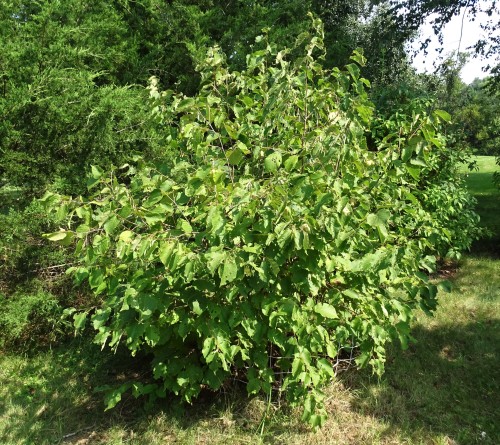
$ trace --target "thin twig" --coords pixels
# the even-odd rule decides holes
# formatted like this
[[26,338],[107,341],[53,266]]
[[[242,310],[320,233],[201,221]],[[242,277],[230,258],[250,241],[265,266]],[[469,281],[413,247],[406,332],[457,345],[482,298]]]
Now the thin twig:
[[63,436],[61,440],[63,441],[69,438],[79,434],[83,432],[94,428],[95,426],[95,424],[91,425],[93,426],[86,427],[79,430],[75,432],[69,433]]

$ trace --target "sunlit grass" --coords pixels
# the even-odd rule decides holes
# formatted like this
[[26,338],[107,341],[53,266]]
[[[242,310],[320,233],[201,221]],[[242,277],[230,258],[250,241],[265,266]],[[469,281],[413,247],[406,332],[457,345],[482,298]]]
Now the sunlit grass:
[[478,201],[477,206],[477,210],[481,218],[481,225],[491,230],[494,234],[493,239],[495,243],[500,243],[500,196],[499,191],[493,181],[493,173],[499,168],[495,163],[495,157],[491,156],[477,156],[473,159],[476,161],[478,169],[467,173],[467,183],[471,191]]

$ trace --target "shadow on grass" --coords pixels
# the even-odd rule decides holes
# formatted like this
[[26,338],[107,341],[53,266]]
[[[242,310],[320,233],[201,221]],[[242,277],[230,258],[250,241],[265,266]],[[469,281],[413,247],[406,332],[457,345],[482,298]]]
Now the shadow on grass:
[[201,422],[211,421],[229,406],[233,413],[242,414],[241,424],[244,430],[247,423],[250,428],[261,420],[245,418],[243,414],[252,400],[247,398],[243,386],[234,384],[229,389],[217,392],[203,392],[193,406],[185,406],[175,396],[157,401],[153,406],[148,406],[145,399],[136,399],[129,393],[124,394],[121,402],[112,411],[104,412],[103,393],[95,392],[95,388],[104,385],[114,386],[129,380],[140,379],[150,372],[148,357],[130,357],[126,349],[115,355],[102,351],[88,340],[78,339],[45,353],[38,351],[30,357],[0,356],[0,444],[30,444],[43,445],[87,443],[104,444],[111,429],[121,434],[139,434],[150,428],[149,422],[156,417],[166,418],[168,424],[174,426],[177,431],[186,430]]
[[427,443],[421,436],[423,431],[442,434],[458,444],[500,444],[500,412],[499,408],[500,380],[500,320],[479,320],[473,324],[432,328],[417,327],[413,333],[418,342],[403,353],[395,350],[391,352],[386,374],[381,382],[373,382],[367,379],[353,383],[361,388],[353,408],[364,415],[371,415],[383,420],[391,426],[385,431],[384,436],[405,435],[414,443]]
[[473,172],[468,175],[467,182],[469,188],[471,192],[477,200],[476,210],[481,219],[480,225],[487,228],[491,233],[491,237],[482,239],[475,242],[472,247],[472,255],[489,255],[495,258],[500,258],[500,192],[493,182],[493,174],[490,172]]
[[475,171],[467,174],[466,183],[473,194],[481,196],[491,195],[496,193],[496,187],[493,180],[493,172],[487,172]]
[[[116,355],[104,354],[96,346],[81,340],[31,358],[15,358],[5,367],[8,356],[0,357],[0,375],[2,386],[0,390],[0,443],[12,445],[23,444],[103,444],[112,428],[124,434],[140,434],[149,429],[151,419],[163,417],[162,438],[170,427],[174,443],[180,430],[206,426],[216,431],[218,421],[223,432],[225,419],[219,418],[225,406],[231,411],[230,423],[236,420],[240,431],[254,437],[263,411],[250,406],[253,402],[232,388],[229,394],[205,394],[191,407],[181,410],[176,400],[162,400],[147,412],[142,402],[128,395],[114,410],[105,413],[101,394],[92,393],[95,387],[119,381],[147,368],[148,362],[129,358],[125,353]],[[390,351],[385,375],[381,382],[354,372],[346,377],[356,394],[351,410],[361,415],[381,419],[388,427],[380,437],[382,443],[437,443],[431,437],[445,435],[461,445],[478,443],[491,445],[500,443],[500,412],[497,407],[500,390],[500,320],[478,320],[474,323],[431,327],[416,326],[413,333],[418,342],[404,352],[397,350]],[[286,421],[266,426],[265,443],[275,443],[276,436],[285,435],[290,425]],[[307,438],[309,429],[303,424],[303,430],[295,432]]]
[[490,238],[485,238],[474,241],[471,247],[470,252],[471,257],[491,259],[500,259],[500,234],[495,235]]
[[0,377],[1,381],[0,400],[0,444],[56,444],[61,443],[83,431],[99,430],[117,422],[125,423],[132,420],[140,409],[138,403],[124,403],[119,412],[104,413],[103,397],[102,393],[95,393],[94,388],[107,383],[118,383],[125,376],[140,370],[129,367],[134,366],[134,362],[130,360],[126,361],[123,353],[115,355],[102,353],[98,347],[89,341],[80,338],[45,352],[38,351],[29,356],[0,355]]

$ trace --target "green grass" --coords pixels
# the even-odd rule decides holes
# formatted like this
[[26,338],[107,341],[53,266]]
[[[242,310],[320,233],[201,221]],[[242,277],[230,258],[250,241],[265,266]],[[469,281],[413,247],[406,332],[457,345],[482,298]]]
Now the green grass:
[[379,381],[365,372],[348,371],[327,389],[327,404],[330,416],[324,428],[315,433],[301,423],[299,413],[278,407],[275,402],[269,406],[263,398],[246,399],[241,387],[234,385],[215,395],[205,395],[191,407],[181,409],[173,398],[164,400],[149,409],[131,397],[127,397],[111,412],[103,412],[102,395],[94,393],[94,387],[142,374],[141,363],[132,370],[125,355],[107,355],[82,338],[56,348],[24,355],[11,352],[0,353],[0,445],[73,444],[77,445],[242,444],[426,444],[443,445],[500,444],[500,260],[494,248],[499,233],[500,211],[500,194],[490,181],[495,161],[490,157],[478,157],[479,171],[468,175],[468,184],[478,200],[482,223],[494,233],[493,237],[478,243],[456,271],[451,271],[452,293],[440,295],[440,305],[433,318],[418,312],[412,329],[416,342],[403,352],[394,347],[389,351],[385,376]]
[[500,198],[499,191],[493,182],[493,173],[499,168],[495,163],[495,157],[491,156],[475,156],[475,160],[477,164],[478,170],[467,173],[467,183],[470,189],[478,201],[476,209],[481,218],[481,226],[488,228],[492,233],[492,238],[488,239],[482,240],[476,245],[474,250],[479,252],[484,251],[496,253],[497,256],[500,255]]

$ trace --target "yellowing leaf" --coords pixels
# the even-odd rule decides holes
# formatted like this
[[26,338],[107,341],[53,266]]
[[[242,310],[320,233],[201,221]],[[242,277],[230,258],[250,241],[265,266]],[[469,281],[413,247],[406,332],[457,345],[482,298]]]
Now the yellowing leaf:
[[127,243],[131,242],[134,232],[130,231],[131,230],[127,230],[122,232],[121,233],[119,236],[119,240],[120,240]]

